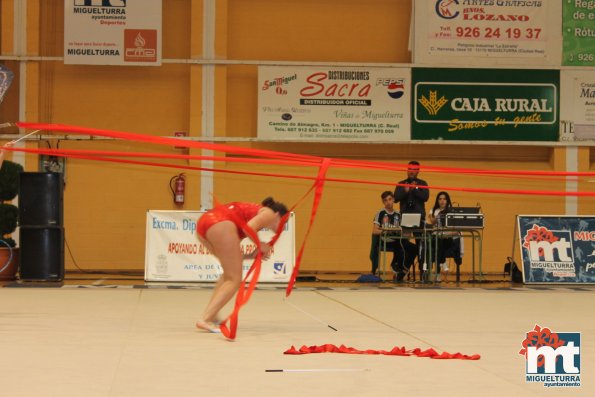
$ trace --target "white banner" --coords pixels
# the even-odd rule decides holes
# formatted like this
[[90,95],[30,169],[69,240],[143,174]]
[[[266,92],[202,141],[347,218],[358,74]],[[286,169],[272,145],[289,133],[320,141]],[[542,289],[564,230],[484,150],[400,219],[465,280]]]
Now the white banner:
[[161,65],[162,0],[65,0],[64,53],[64,63],[69,64],[155,66]]
[[561,106],[561,124],[560,141],[576,141],[595,140],[595,71],[563,70],[561,72],[560,102]]
[[411,70],[407,68],[286,67],[259,66],[258,109],[258,137],[269,139],[292,139],[301,140],[390,142],[410,140],[410,112]]
[[[219,262],[199,241],[196,234],[196,223],[204,211],[157,211],[151,210],[147,212],[146,225],[145,281],[197,282],[215,282],[222,272]],[[270,259],[263,261],[259,282],[280,282],[285,283],[289,281],[295,262],[295,224],[294,213],[292,213],[283,232],[274,247],[274,251]],[[258,233],[261,241],[269,241],[275,233],[270,230],[264,229]],[[243,252],[251,252],[255,247],[251,240],[247,238],[241,242]],[[244,260],[243,266],[244,276],[249,269],[253,260]]]
[[559,66],[561,61],[561,1],[534,0],[516,1],[494,0],[467,1],[459,0],[416,0],[414,6],[415,36],[414,60],[417,64],[426,63],[436,64],[452,63],[463,65],[526,65],[528,61],[533,65],[550,65]]

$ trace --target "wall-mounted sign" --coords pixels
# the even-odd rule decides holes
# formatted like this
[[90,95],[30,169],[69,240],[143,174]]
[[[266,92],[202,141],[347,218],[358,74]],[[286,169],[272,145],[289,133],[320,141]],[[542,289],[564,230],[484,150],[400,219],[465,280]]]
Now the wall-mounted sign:
[[559,70],[459,69],[414,68],[412,73],[413,83],[412,124],[412,139],[516,141],[558,141],[559,119]]
[[258,102],[258,138],[289,140],[354,141],[385,142],[405,141],[410,139],[410,128],[409,108],[411,84],[410,69],[406,68],[286,67],[260,66],[259,71]]
[[[145,281],[201,282],[215,282],[223,271],[216,257],[211,254],[206,247],[201,244],[196,235],[196,224],[203,211],[160,211],[152,210],[147,212],[146,225]],[[266,282],[288,282],[292,273],[295,260],[295,216],[292,212],[283,232],[275,244],[274,251],[269,259],[262,262],[262,266],[259,281]],[[251,252],[256,246],[247,238],[242,240],[241,247],[244,252]],[[275,233],[270,230],[263,230],[257,233],[262,241],[269,241]],[[244,260],[243,268],[244,276],[252,264],[252,260]]]
[[572,66],[595,66],[595,1],[562,1],[563,11],[563,24],[562,28],[563,42],[563,55],[562,64]]
[[518,217],[519,240],[523,264],[523,278],[525,283],[595,283],[595,217],[555,216],[537,216],[523,215]]
[[525,65],[529,62],[533,65],[556,66],[560,65],[561,29],[561,6],[559,1],[503,1],[487,0],[475,1],[453,0],[414,0],[415,37],[414,44],[414,60],[416,64],[454,64],[467,66],[482,65]]
[[64,53],[64,64],[116,65],[143,65],[158,66],[161,62],[162,0],[65,0]]

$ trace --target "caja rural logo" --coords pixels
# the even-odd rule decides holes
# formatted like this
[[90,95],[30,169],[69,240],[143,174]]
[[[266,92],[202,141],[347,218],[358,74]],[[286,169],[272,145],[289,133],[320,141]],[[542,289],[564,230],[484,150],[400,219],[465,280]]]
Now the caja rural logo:
[[527,332],[519,354],[525,356],[526,364],[526,382],[543,383],[543,387],[581,387],[580,379],[581,357],[580,349],[581,341],[581,332],[553,332],[548,328],[535,325],[534,330]]
[[419,101],[422,106],[427,110],[429,114],[433,116],[437,115],[441,108],[448,103],[448,99],[442,96],[438,99],[438,91],[430,90],[428,97],[427,97],[422,94],[418,101]]

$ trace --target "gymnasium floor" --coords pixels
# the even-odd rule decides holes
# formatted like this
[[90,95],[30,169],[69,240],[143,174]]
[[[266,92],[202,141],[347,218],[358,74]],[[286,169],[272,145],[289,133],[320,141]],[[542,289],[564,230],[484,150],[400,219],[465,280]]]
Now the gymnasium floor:
[[[99,275],[69,275],[63,283],[38,283],[4,282],[0,291],[0,375],[2,396],[104,396],[115,397],[144,396],[446,396],[595,396],[595,322],[592,306],[595,296],[595,286],[552,287],[512,285],[508,282],[479,284],[457,283],[395,285],[391,283],[365,284],[331,281],[300,282],[288,300],[284,300],[284,285],[261,284],[241,313],[237,339],[232,342],[217,334],[208,334],[194,329],[194,323],[212,292],[211,284],[181,284],[145,283],[142,278]],[[557,332],[581,332],[581,388],[545,388],[542,384],[525,382],[525,358],[518,354],[525,336],[537,324]],[[325,344],[344,345],[360,349],[390,350],[394,347],[433,349],[442,352],[482,355],[478,361],[440,360],[410,356],[330,354],[283,355],[290,348]],[[285,372],[265,372],[281,368]]]

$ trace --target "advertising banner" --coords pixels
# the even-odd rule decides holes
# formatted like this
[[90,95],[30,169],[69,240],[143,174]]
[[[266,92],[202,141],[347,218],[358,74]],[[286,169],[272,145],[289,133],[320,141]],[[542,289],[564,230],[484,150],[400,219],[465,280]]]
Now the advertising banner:
[[415,63],[441,64],[448,63],[463,65],[492,65],[496,64],[517,65],[526,64],[560,66],[561,37],[560,2],[540,0],[521,1],[479,0],[475,1],[457,0],[415,0],[414,5],[415,36],[414,59]]
[[589,216],[543,216],[521,215],[517,217],[518,221],[519,239],[523,265],[523,278],[525,283],[595,283],[595,217]]
[[162,0],[65,0],[64,53],[64,64],[159,66],[161,62]]
[[0,102],[1,104],[3,100],[5,95],[9,88],[13,80],[14,76],[13,72],[9,69],[3,65],[0,65]]
[[560,72],[556,70],[468,69],[414,68],[412,72],[413,86],[412,116],[412,139],[429,140],[433,139],[448,140],[528,141],[557,141],[559,133],[559,98]]
[[[216,282],[222,272],[219,262],[198,240],[196,232],[196,223],[204,211],[159,211],[151,210],[147,212],[146,225],[145,281],[193,282]],[[289,281],[295,261],[295,218],[292,212],[283,232],[274,247],[274,252],[268,260],[262,262],[262,267],[259,282],[274,282],[285,283]],[[247,238],[242,241],[241,247],[244,253],[252,252],[256,246]],[[258,233],[261,241],[269,241],[275,233],[270,230],[263,230]],[[250,259],[243,262],[244,276],[254,260]]]
[[411,70],[407,68],[285,67],[268,66],[259,66],[258,107],[258,137],[267,139],[292,140],[353,141],[386,142],[406,141],[410,139],[410,122],[409,111]]
[[588,1],[580,0],[582,1],[563,1],[563,20],[562,24],[563,42],[563,52],[562,65],[571,66],[595,66],[595,1],[592,0]]
[[561,107],[560,114],[561,122],[560,141],[591,141],[595,140],[595,70],[590,71],[578,70],[561,70]]

